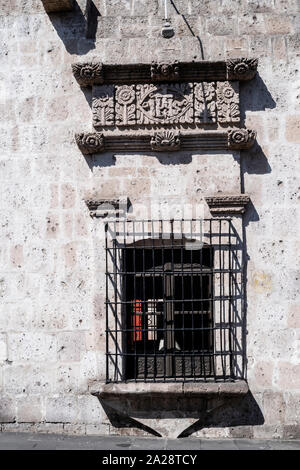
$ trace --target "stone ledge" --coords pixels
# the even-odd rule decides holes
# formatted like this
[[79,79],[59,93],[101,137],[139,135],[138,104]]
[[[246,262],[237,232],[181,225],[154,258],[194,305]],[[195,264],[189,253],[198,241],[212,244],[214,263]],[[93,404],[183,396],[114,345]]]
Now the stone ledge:
[[241,129],[240,128],[217,131],[204,131],[189,133],[181,133],[177,131],[159,131],[151,134],[129,133],[110,135],[94,132],[83,132],[75,134],[76,143],[83,154],[94,154],[104,152],[132,151],[171,152],[181,150],[191,151],[200,149],[215,150],[233,150],[248,149],[254,144],[256,136],[256,132],[249,129]]
[[74,75],[80,86],[91,86],[104,83],[109,84],[153,83],[162,82],[185,81],[223,81],[227,80],[234,81],[241,81],[253,79],[257,72],[258,60],[251,58],[237,58],[224,61],[203,61],[181,62],[175,61],[171,63],[160,63],[152,62],[152,64],[141,63],[137,64],[104,64],[95,60],[88,62],[76,63],[72,64],[72,70]]
[[157,397],[172,396],[197,398],[215,396],[229,397],[246,395],[249,390],[247,382],[243,380],[233,382],[224,382],[214,383],[210,382],[186,383],[142,383],[138,382],[126,383],[112,383],[96,382],[90,385],[89,389],[91,394],[100,398],[105,399],[116,397]]
[[210,197],[204,197],[209,207],[211,214],[217,216],[222,215],[236,215],[243,214],[245,211],[247,206],[250,201],[249,195],[243,194],[238,195],[218,195]]
[[63,11],[69,11],[73,9],[73,0],[41,0],[45,9],[46,12],[49,13]]

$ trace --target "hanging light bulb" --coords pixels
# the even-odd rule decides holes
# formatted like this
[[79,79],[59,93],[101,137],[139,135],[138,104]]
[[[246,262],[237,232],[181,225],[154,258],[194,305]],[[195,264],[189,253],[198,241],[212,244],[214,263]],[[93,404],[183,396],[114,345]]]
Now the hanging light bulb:
[[174,36],[174,31],[170,23],[170,21],[168,18],[168,10],[167,1],[169,0],[164,0],[165,14],[165,19],[164,17],[165,23],[163,27],[161,33],[164,38],[170,38]]

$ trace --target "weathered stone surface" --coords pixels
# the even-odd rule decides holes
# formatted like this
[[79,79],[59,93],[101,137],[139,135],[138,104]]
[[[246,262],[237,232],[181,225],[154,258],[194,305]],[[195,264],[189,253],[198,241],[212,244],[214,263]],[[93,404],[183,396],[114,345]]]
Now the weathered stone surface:
[[[195,435],[207,438],[239,436],[280,440],[284,435],[293,439],[299,431],[299,330],[298,292],[299,274],[296,267],[300,261],[298,202],[299,142],[298,130],[299,74],[298,68],[300,41],[297,24],[299,9],[298,0],[181,0],[174,1],[180,14],[170,5],[169,12],[175,35],[168,40],[161,36],[163,3],[155,0],[93,0],[100,13],[95,40],[86,38],[86,0],[77,0],[72,11],[47,15],[41,0],[1,2],[0,143],[1,148],[0,167],[0,344],[1,429],[15,431],[104,434],[128,433],[132,436],[147,432],[133,428],[114,428],[92,395],[87,401],[89,380],[105,380],[105,275],[104,230],[101,218],[92,219],[84,201],[85,190],[95,187],[100,200],[114,200],[126,195],[132,200],[131,217],[151,218],[150,206],[155,200],[165,215],[170,204],[180,218],[188,206],[200,207],[206,217],[211,218],[205,196],[247,193],[252,199],[243,217],[233,217],[234,229],[245,237],[247,309],[247,377],[253,401],[247,412],[243,408],[232,409],[229,422],[242,420],[242,425],[227,427],[222,413],[219,421]],[[134,124],[131,130],[142,138],[127,146],[127,125],[120,125],[120,141],[109,141],[116,122],[109,111],[116,106],[109,87],[193,83],[194,108],[193,123],[164,124],[165,130],[180,131],[181,148],[174,153],[153,151],[150,144],[153,133],[162,131],[161,124]],[[233,116],[229,105],[219,110],[232,120],[228,123],[218,123],[217,94],[222,83],[239,81],[239,123],[236,105]],[[92,133],[92,113],[96,130],[105,133],[107,147],[99,156],[94,146],[86,158],[82,157],[74,140],[76,130]],[[239,147],[229,147],[227,128],[239,131],[240,126],[257,130],[257,144],[247,148],[249,139],[237,139]],[[162,414],[162,424],[155,418],[157,429],[174,431],[179,420]],[[105,107],[98,101],[104,88],[111,105]],[[132,120],[122,104],[118,121]],[[205,138],[185,135],[194,133],[197,128],[209,133]],[[72,76],[71,63],[86,63],[78,68]],[[259,59],[258,75],[252,57]],[[58,351],[68,337],[67,348]],[[264,425],[256,416],[264,416]]]

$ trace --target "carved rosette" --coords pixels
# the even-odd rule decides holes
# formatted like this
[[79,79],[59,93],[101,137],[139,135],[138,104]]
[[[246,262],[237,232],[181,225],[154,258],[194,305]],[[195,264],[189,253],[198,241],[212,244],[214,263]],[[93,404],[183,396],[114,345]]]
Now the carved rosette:
[[252,79],[255,75],[257,71],[258,61],[257,59],[245,58],[238,59],[232,59],[228,60],[226,64],[227,72],[227,80],[248,80]]
[[75,136],[76,142],[79,148],[82,152],[84,154],[91,154],[99,152],[102,152],[104,149],[104,139],[103,134],[97,133],[76,133]]
[[106,85],[100,86],[102,87],[96,86],[93,89],[92,109],[93,117],[93,124],[95,127],[102,126],[110,126],[114,125],[115,121],[114,100],[114,86]]
[[239,96],[239,86],[238,82],[231,83],[227,81],[223,82],[218,82],[217,89],[217,121],[223,124],[226,123],[236,123],[240,122]]
[[196,123],[212,123],[216,122],[216,82],[202,82],[200,83],[194,83],[194,119]]
[[179,77],[179,66],[178,61],[176,61],[172,63],[158,63],[152,62],[150,71],[151,73],[151,79],[154,81],[176,81]]
[[165,131],[159,132],[158,132],[153,135],[150,142],[151,149],[155,151],[175,151],[180,149],[180,136],[179,132],[176,133],[172,131],[168,130]]
[[247,206],[250,201],[250,197],[244,193],[239,195],[221,195],[209,197],[204,197],[209,207],[210,211],[212,215],[236,215],[243,214],[245,211]]
[[228,132],[228,145],[230,149],[247,149],[251,147],[254,143],[256,138],[256,131],[249,129],[230,129]]
[[136,98],[135,89],[135,85],[124,85],[120,86],[115,86],[115,114],[116,124],[121,126],[134,125],[136,122],[136,106],[135,102]]
[[96,62],[98,63],[89,62],[73,64],[72,67],[73,74],[76,79],[81,86],[91,86],[95,84],[99,84],[103,83],[103,68],[102,63]]

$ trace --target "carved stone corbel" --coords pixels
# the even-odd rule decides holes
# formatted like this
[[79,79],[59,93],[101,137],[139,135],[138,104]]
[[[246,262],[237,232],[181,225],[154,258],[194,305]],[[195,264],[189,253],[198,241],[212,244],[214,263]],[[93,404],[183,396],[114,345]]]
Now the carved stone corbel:
[[241,58],[237,59],[230,59],[226,62],[227,76],[227,80],[236,80],[240,81],[252,79],[255,75],[257,71],[258,59],[248,58]]
[[180,134],[179,132],[175,132],[168,130],[164,130],[166,131],[156,132],[151,138],[150,145],[152,150],[155,151],[162,151],[166,152],[171,151],[176,151],[180,149]]
[[256,138],[256,131],[250,129],[246,129],[241,128],[237,129],[232,129],[228,130],[228,145],[229,149],[247,149],[251,147],[254,143]]
[[73,6],[73,0],[41,0],[45,9],[46,12],[49,13],[63,11],[68,11],[72,10]]
[[210,211],[212,215],[239,215],[244,213],[247,205],[250,201],[250,197],[245,194],[238,195],[220,195],[209,197],[204,197],[209,207]]
[[72,64],[72,68],[73,74],[80,86],[84,87],[93,85],[102,84],[104,80],[103,75],[103,67],[102,63],[98,62],[88,62],[84,63],[78,63]]
[[104,149],[104,139],[103,134],[99,133],[76,133],[75,136],[76,142],[79,148],[82,152],[84,154],[91,154],[99,152],[102,152]]
[[179,65],[178,61],[174,61],[173,63],[158,63],[152,62],[151,67],[151,79],[154,81],[173,81],[178,79],[179,77]]
[[129,202],[128,198],[120,199],[89,198],[85,200],[86,205],[87,205],[90,212],[90,216],[93,218],[118,217],[125,216],[129,206]]

